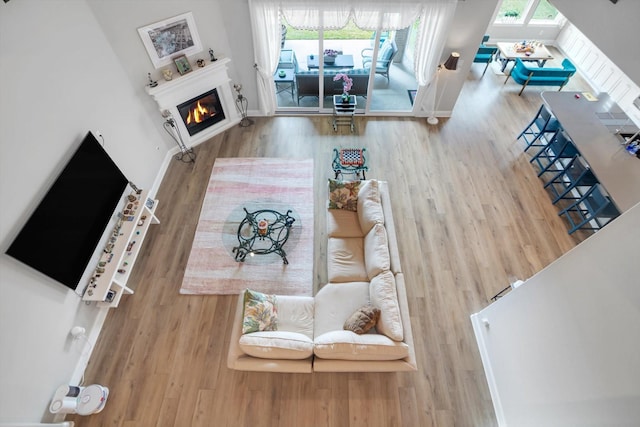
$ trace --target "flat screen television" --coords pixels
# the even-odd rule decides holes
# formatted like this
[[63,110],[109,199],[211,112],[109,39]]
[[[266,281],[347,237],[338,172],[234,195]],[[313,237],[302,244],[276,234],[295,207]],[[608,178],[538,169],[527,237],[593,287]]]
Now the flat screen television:
[[128,180],[90,131],[89,132],[5,253],[12,257],[72,289],[76,289],[117,206],[122,199]]

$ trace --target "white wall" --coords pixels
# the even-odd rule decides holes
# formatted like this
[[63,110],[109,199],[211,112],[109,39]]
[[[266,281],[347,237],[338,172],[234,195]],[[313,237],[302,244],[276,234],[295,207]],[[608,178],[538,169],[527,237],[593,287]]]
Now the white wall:
[[[503,297],[472,317],[497,416],[501,426],[536,427],[637,426],[640,416],[640,293],[637,262],[640,251],[640,208],[639,204]],[[485,319],[489,324],[488,328],[481,322]]]
[[461,54],[457,72],[441,71],[438,77],[438,87],[436,97],[436,111],[436,116],[441,117],[450,116],[456,101],[473,63],[473,59],[477,51],[477,47],[486,31],[487,25],[495,10],[499,0],[476,0],[472,1],[458,1],[453,21],[440,63],[444,62],[451,52],[455,51]]
[[[37,421],[51,418],[47,413],[49,401],[58,385],[69,381],[84,348],[69,338],[69,331],[76,324],[90,331],[102,312],[93,305],[85,305],[74,292],[34,271],[4,254],[8,246],[88,130],[100,130],[106,138],[105,148],[126,175],[140,187],[151,188],[167,151],[161,135],[141,108],[140,98],[86,3],[75,0],[18,0],[0,4],[0,198],[2,205],[0,212],[0,371],[0,422]],[[82,194],[77,201],[70,201],[70,208],[91,209],[91,195]]]
[[[134,0],[86,0],[105,36],[122,66],[141,103],[139,108],[151,118],[159,132],[163,135],[163,140],[168,148],[176,147],[175,143],[162,128],[163,121],[157,105],[145,91],[149,72],[155,80],[162,80],[161,69],[155,69],[139,36],[137,28],[187,12],[192,12],[198,33],[204,50],[187,58],[194,68],[198,58],[209,60],[208,49],[213,49],[216,56],[224,56],[233,59],[229,65],[229,75],[234,82],[240,81],[249,93],[255,92],[255,71],[250,67],[251,75],[246,75],[246,67],[239,69],[236,64],[248,62],[242,58],[249,56],[249,64],[253,64],[253,58],[247,0],[228,2],[192,0]],[[257,102],[255,96],[249,96],[249,102]],[[246,26],[238,25],[237,22],[246,22]],[[175,67],[170,66],[176,74]]]
[[640,86],[640,48],[638,44],[638,20],[640,16],[640,1],[628,0],[621,0],[614,4],[606,0],[588,0],[583,2],[577,7],[575,0],[553,0],[554,6],[572,23],[582,32],[622,70],[627,76]]

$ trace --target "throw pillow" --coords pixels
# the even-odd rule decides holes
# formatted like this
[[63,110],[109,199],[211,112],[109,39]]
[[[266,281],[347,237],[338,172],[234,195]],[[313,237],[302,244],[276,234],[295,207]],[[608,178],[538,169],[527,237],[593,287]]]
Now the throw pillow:
[[333,179],[329,179],[329,194],[328,209],[343,209],[351,211],[357,211],[357,201],[360,185],[360,181],[342,181]]
[[385,271],[372,279],[370,283],[370,298],[371,304],[380,309],[380,318],[376,328],[378,332],[383,334],[395,341],[402,341],[404,338],[404,334],[402,321],[394,276],[390,271]]
[[357,212],[361,229],[363,234],[368,233],[371,228],[377,223],[384,224],[384,215],[382,207],[378,181],[376,180],[368,180],[366,181],[362,181],[358,195],[357,206]]
[[259,292],[246,289],[244,295],[243,327],[242,332],[243,334],[260,331],[272,331],[277,330],[277,318],[276,295],[269,295]]
[[380,310],[372,305],[367,305],[360,308],[350,316],[345,323],[343,329],[345,330],[349,330],[358,334],[365,334],[375,326],[380,316]]

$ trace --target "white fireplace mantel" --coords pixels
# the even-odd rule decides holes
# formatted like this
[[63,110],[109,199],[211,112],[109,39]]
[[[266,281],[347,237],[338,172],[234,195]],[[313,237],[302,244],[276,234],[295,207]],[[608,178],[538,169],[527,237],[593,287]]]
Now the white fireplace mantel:
[[[173,117],[183,138],[188,146],[194,146],[239,123],[241,118],[235,104],[230,82],[227,65],[231,60],[227,58],[220,58],[214,62],[207,62],[204,68],[194,67],[192,71],[182,76],[176,75],[171,81],[159,81],[156,87],[146,87],[147,93],[157,102],[160,112],[169,111]],[[225,119],[195,134],[190,137],[176,106],[215,88],[216,88],[225,115]]]

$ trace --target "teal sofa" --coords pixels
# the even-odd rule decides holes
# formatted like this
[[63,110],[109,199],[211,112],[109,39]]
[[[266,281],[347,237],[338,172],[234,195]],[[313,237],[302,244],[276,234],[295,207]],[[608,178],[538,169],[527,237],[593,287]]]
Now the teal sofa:
[[521,60],[517,58],[514,66],[505,80],[505,85],[510,76],[516,83],[523,85],[518,95],[521,95],[525,87],[529,85],[548,86],[559,86],[559,91],[566,85],[571,77],[575,74],[576,70],[575,66],[567,58],[562,61],[562,68],[556,67],[540,67],[527,65]]
[[[333,79],[336,74],[343,73],[347,74],[352,79],[353,84],[349,95],[362,96],[366,98],[369,79],[369,70],[361,69],[356,69],[328,70],[324,69],[324,96],[326,97],[343,93],[343,80],[335,81]],[[298,104],[301,98],[307,96],[318,97],[319,87],[318,69],[309,71],[299,71],[295,72],[295,76]]]

